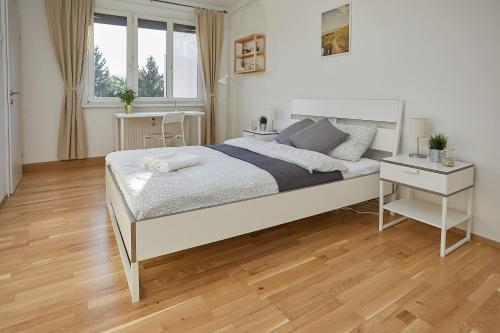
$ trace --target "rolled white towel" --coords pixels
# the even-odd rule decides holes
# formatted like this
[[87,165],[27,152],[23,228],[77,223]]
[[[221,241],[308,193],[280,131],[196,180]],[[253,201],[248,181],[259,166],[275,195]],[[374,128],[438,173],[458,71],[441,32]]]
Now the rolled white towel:
[[148,170],[156,168],[155,167],[155,163],[158,161],[164,160],[175,157],[180,155],[180,153],[175,152],[171,152],[169,153],[164,154],[157,156],[148,156],[144,157],[139,160],[139,166],[142,168],[148,169]]
[[189,167],[197,165],[201,163],[202,159],[200,156],[194,155],[185,154],[177,156],[171,158],[159,160],[156,161],[154,167],[157,171],[164,172],[170,172]]

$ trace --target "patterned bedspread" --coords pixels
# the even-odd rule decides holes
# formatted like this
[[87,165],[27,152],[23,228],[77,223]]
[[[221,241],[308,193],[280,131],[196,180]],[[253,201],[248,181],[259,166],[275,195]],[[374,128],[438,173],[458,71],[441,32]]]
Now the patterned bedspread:
[[[279,192],[277,183],[270,173],[258,167],[210,148],[197,146],[179,147],[113,152],[106,157],[106,163],[111,169],[126,202],[131,212],[138,221],[204,208],[275,194]],[[301,150],[283,145],[270,143],[266,146],[256,140],[250,138],[238,140],[230,140],[226,143],[256,152],[274,158],[278,158],[298,165],[309,171],[319,170],[324,171],[347,170],[344,166],[325,155]],[[142,169],[137,162],[143,157],[151,157],[164,155],[166,150],[183,152],[189,154],[202,156],[202,164],[168,173]]]

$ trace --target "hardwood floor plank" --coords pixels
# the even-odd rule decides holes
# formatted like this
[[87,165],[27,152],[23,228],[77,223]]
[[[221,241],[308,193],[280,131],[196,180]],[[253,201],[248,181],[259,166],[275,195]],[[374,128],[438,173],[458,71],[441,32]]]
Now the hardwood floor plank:
[[[500,250],[478,238],[443,258],[439,258],[439,230],[410,220],[379,234],[377,217],[339,210],[143,262],[140,267],[142,301],[137,304],[131,303],[126,280],[106,208],[103,159],[89,161],[53,163],[29,167],[15,195],[4,202],[0,210],[0,332],[204,332],[346,332],[498,332],[500,320]],[[377,206],[370,203],[363,208],[377,211]]]

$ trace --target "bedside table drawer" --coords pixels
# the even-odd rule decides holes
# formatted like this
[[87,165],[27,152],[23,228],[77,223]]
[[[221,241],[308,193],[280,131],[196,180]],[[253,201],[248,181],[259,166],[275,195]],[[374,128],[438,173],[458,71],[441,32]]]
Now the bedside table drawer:
[[403,185],[407,185],[416,188],[433,192],[447,196],[473,185],[474,171],[473,167],[461,170],[451,174],[443,174],[435,172],[423,170],[415,168],[387,163],[382,162],[381,165],[380,177],[385,180],[397,182]]

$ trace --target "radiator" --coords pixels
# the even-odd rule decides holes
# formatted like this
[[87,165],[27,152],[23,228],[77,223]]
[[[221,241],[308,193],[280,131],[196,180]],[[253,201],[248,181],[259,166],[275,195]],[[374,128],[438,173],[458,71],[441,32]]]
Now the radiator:
[[[129,119],[124,122],[124,150],[142,149],[145,136],[151,133],[161,133],[162,129],[161,125],[162,121],[162,117],[156,118],[143,118]],[[184,123],[184,130],[186,143],[188,146],[191,142],[195,142],[196,137],[196,133],[192,131],[195,126],[191,126],[191,121],[187,116]],[[146,140],[147,148],[163,147],[163,142],[160,140]],[[166,142],[168,146],[176,146],[180,144],[177,139],[171,139]],[[177,132],[177,129],[169,127],[165,127],[167,131]]]

